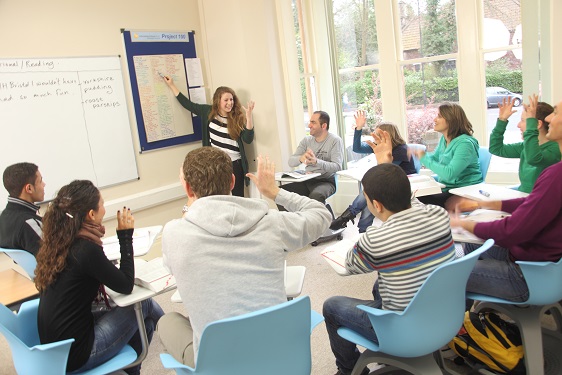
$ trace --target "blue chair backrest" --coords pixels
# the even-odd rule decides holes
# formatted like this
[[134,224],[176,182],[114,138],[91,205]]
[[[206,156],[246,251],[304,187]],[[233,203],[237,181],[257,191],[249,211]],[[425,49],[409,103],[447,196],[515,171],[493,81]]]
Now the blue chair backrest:
[[379,348],[381,352],[400,357],[417,357],[433,352],[449,342],[458,331],[464,320],[466,287],[468,278],[479,256],[493,245],[494,240],[487,240],[480,248],[462,257],[442,265],[433,271],[420,288],[406,309],[401,312],[397,312],[375,309],[362,305],[357,307],[367,312],[379,340]]
[[529,289],[529,298],[525,303],[533,305],[546,305],[555,303],[562,300],[562,271],[562,258],[557,262],[541,262],[517,261],[518,266],[519,265]]
[[35,278],[34,272],[37,264],[36,259],[34,255],[24,250],[14,249],[10,249],[0,248],[0,252],[4,252],[19,265],[22,267],[32,280]]
[[480,146],[479,151],[479,156],[478,158],[482,175],[484,181],[485,181],[487,173],[491,160],[492,155],[491,154],[488,149],[488,147]]
[[202,334],[197,359],[196,373],[205,374],[231,373],[250,374],[310,374],[311,368],[311,350],[310,346],[311,316],[310,300],[307,295],[293,300],[255,312],[214,322],[206,326]]
[[[421,161],[416,157],[412,153],[412,157],[417,174],[419,172],[421,168]],[[408,147],[417,148],[427,148],[423,145],[419,144],[407,144]]]

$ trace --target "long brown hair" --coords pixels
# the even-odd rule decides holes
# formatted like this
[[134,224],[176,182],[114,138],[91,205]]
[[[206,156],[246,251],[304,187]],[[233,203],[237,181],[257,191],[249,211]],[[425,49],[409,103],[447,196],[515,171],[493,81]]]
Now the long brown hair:
[[406,143],[401,136],[396,125],[390,122],[384,122],[380,124],[376,127],[388,132],[391,138],[392,143],[392,147],[393,149],[397,146],[401,145],[406,144]]
[[36,258],[37,262],[34,281],[37,288],[40,292],[56,281],[57,276],[64,270],[69,249],[75,240],[85,218],[90,210],[99,210],[100,192],[90,180],[75,180],[60,189],[56,197],[49,206],[43,218],[43,236],[41,245]]
[[459,104],[450,102],[445,102],[439,106],[438,110],[441,116],[446,120],[448,127],[448,135],[451,140],[463,134],[471,135],[473,134],[473,130],[472,126],[465,113],[463,109]]
[[223,86],[219,86],[216,90],[213,96],[212,105],[208,120],[210,121],[219,115],[220,101],[223,94],[230,93],[233,98],[233,106],[231,111],[227,115],[227,127],[229,135],[233,140],[237,140],[245,126],[246,118],[239,100],[233,89]]

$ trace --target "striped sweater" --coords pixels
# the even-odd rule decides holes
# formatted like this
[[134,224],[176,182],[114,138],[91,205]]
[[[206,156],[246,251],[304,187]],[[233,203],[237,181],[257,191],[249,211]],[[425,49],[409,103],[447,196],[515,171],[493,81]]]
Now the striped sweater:
[[382,301],[382,309],[400,311],[404,310],[431,272],[441,264],[454,259],[455,251],[447,212],[441,207],[430,205],[424,206],[415,197],[412,201],[412,207],[391,216],[379,227],[369,227],[352,249],[347,253],[346,268],[350,274],[359,274],[378,271],[379,291]]

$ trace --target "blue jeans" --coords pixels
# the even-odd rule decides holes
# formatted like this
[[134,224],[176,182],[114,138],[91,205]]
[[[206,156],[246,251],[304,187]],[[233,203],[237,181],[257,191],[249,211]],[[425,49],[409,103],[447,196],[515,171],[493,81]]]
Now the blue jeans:
[[[138,355],[142,352],[142,346],[139,333],[139,329],[133,305],[125,307],[117,307],[107,311],[98,311],[94,312],[94,332],[95,336],[93,345],[89,359],[83,366],[75,371],[84,371],[96,367],[112,358],[127,344],[131,345]],[[142,309],[148,340],[151,341],[156,324],[160,318],[164,313],[160,306],[151,299],[142,301]],[[140,374],[140,365],[126,370],[127,374]]]
[[355,306],[360,305],[364,305],[376,308],[381,308],[382,304],[378,290],[378,284],[376,284],[373,290],[374,300],[363,300],[341,296],[334,296],[325,301],[323,307],[323,314],[329,338],[331,348],[336,358],[336,365],[341,372],[345,374],[351,373],[360,355],[360,353],[354,343],[344,339],[338,335],[337,329],[341,327],[346,327],[362,335],[368,339],[378,343],[376,334],[366,313]]
[[358,224],[359,233],[364,233],[368,227],[372,225],[374,217],[367,207],[367,202],[365,197],[361,190],[359,194],[348,208],[349,211],[354,215],[361,214]]
[[[522,273],[519,267],[516,263],[509,259],[509,250],[498,246],[494,246],[481,255],[474,268],[468,280],[467,287],[467,291],[491,296],[517,302],[527,301],[529,295],[529,291]],[[466,244],[464,250],[467,255],[481,245],[473,244]]]

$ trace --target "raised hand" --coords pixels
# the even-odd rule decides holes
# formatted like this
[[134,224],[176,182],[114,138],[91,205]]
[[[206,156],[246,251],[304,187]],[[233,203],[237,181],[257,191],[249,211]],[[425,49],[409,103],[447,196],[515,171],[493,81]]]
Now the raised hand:
[[366,142],[372,149],[376,157],[378,164],[386,163],[390,163],[393,161],[392,150],[392,143],[391,138],[389,133],[380,129],[376,129],[372,134],[374,141],[367,140]]
[[246,128],[249,130],[253,129],[253,120],[252,115],[255,104],[255,102],[253,101],[248,101],[247,105],[246,107],[242,106],[243,110],[245,111],[246,117]]
[[525,110],[527,114],[527,118],[536,118],[536,113],[538,102],[538,95],[534,94],[530,96],[529,97],[529,103],[528,105],[524,105]]
[[357,130],[361,130],[366,123],[366,112],[363,110],[357,110],[354,115],[355,122],[355,126]]
[[118,224],[117,226],[117,230],[131,229],[134,228],[134,218],[132,213],[131,212],[130,208],[128,208],[124,206],[123,211],[119,210],[117,212],[117,220]]
[[498,118],[503,121],[507,121],[510,116],[517,111],[513,109],[514,101],[514,97],[509,97],[507,98],[503,98],[502,103],[498,103],[499,113]]

